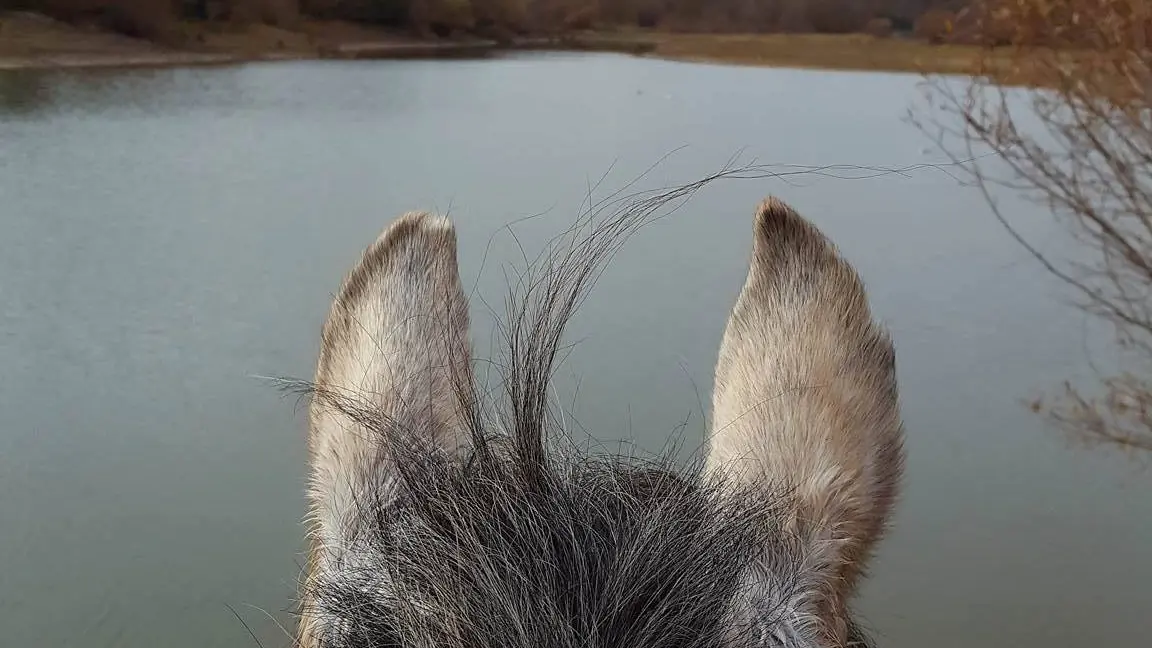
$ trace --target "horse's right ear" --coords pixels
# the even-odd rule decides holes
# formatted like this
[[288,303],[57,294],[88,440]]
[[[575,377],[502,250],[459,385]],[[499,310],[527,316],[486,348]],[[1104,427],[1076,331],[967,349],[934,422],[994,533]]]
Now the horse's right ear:
[[902,467],[902,425],[899,412],[894,352],[888,336],[873,321],[860,277],[822,233],[783,202],[769,198],[758,208],[753,235],[753,251],[748,277],[728,322],[716,368],[710,452],[706,467],[747,483],[760,483],[792,495],[787,523],[799,535],[825,598],[834,605],[849,596],[874,543],[882,533],[895,498]]
[[[344,548],[354,541],[356,521],[365,519],[354,510],[367,494],[387,490],[396,477],[396,466],[385,436],[377,426],[384,424],[429,451],[457,453],[470,443],[468,421],[473,385],[468,327],[468,307],[458,274],[455,231],[449,220],[426,213],[409,213],[393,222],[365,253],[343,283],[324,327],[310,415],[310,497],[314,560],[324,563],[338,560]],[[366,425],[359,413],[369,413],[372,425]]]

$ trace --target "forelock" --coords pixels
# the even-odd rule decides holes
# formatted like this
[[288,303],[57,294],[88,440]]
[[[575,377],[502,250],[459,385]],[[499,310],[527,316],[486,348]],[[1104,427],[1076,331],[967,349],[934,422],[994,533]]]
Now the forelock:
[[677,469],[668,458],[644,462],[618,456],[562,458],[550,456],[545,470],[530,470],[518,455],[481,451],[462,459],[438,455],[411,465],[402,487],[390,482],[362,495],[357,507],[356,534],[338,562],[321,570],[313,586],[314,611],[325,648],[385,647],[557,647],[703,648],[727,646],[809,646],[815,635],[804,608],[803,557],[798,546],[776,523],[785,496],[760,488],[737,488],[701,479],[692,469]]

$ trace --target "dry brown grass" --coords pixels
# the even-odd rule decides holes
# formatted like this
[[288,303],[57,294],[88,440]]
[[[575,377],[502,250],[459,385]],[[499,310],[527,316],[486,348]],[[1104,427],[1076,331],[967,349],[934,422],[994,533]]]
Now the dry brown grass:
[[993,47],[955,43],[935,44],[908,38],[880,37],[864,34],[699,34],[673,33],[642,30],[617,30],[582,33],[569,39],[587,49],[634,51],[671,60],[778,67],[980,76],[990,77],[1005,85],[1036,86],[1051,86],[1050,64],[1054,59],[1064,61],[1068,65],[1079,65],[1094,55],[1087,51],[1015,46]]
[[579,38],[606,46],[631,42],[644,45],[655,56],[678,60],[786,67],[956,74],[964,74],[974,71],[985,58],[982,50],[973,46],[957,45],[934,45],[907,39],[882,38],[863,34],[830,35],[826,34],[678,34],[631,31],[619,31],[585,35]]
[[317,50],[317,45],[307,33],[256,23],[241,24],[219,23],[182,23],[180,27],[186,48],[190,49],[232,53],[247,56],[286,54],[305,55],[314,54]]

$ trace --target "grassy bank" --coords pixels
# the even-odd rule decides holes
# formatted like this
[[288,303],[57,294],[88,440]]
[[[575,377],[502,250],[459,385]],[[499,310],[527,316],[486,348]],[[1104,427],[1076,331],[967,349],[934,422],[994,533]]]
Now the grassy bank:
[[1006,84],[1029,86],[1045,85],[1044,79],[1051,75],[1039,74],[1033,67],[1033,55],[1023,50],[1002,49],[992,50],[971,45],[949,44],[934,44],[910,38],[888,38],[859,34],[684,34],[647,31],[625,31],[621,32],[588,32],[566,36],[563,42],[574,49],[617,51],[626,51],[669,60],[736,65],[853,71],[898,72],[926,74],[989,75]]
[[[336,21],[303,21],[291,30],[261,25],[248,26],[202,23],[183,23],[180,47],[167,46],[92,29],[84,29],[26,13],[0,15],[0,68],[124,65],[177,65],[287,59],[328,58],[390,58],[481,53],[509,46],[478,39],[422,40],[408,34]],[[575,32],[560,37],[524,39],[510,46],[524,48],[620,51],[675,60],[783,67],[943,73],[969,73],[980,58],[979,48],[957,45],[933,45],[917,40],[860,35],[776,34],[735,35],[719,34],[679,34],[641,30]]]
[[653,56],[674,60],[777,67],[961,74],[970,72],[980,60],[982,51],[977,47],[960,45],[936,45],[908,38],[880,38],[862,34],[677,34],[646,32],[615,32],[577,35],[572,40],[586,42],[589,49],[618,49],[630,45]]

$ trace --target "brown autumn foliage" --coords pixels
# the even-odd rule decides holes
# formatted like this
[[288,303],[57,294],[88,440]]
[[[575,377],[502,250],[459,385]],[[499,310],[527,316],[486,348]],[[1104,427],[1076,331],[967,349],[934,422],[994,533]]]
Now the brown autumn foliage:
[[896,30],[903,29],[925,11],[942,6],[951,7],[965,0],[6,0],[6,7],[40,11],[67,21],[96,22],[118,31],[147,38],[168,39],[182,20],[205,20],[246,24],[261,23],[290,28],[304,16],[413,28],[426,34],[442,35],[458,31],[519,33],[548,32],[609,26],[632,26],[688,31],[849,33],[863,31],[886,32],[885,21]]
[[281,27],[290,28],[298,24],[301,17],[300,3],[296,0],[232,0],[224,4],[227,8],[226,18],[235,22],[246,24],[266,24]]
[[18,3],[12,8],[36,10],[69,22],[96,24],[107,29],[131,36],[166,42],[176,38],[178,9],[175,0],[36,0]]
[[887,38],[892,36],[894,32],[893,23],[891,19],[885,18],[872,18],[864,25],[863,32],[872,36],[879,38]]
[[1029,27],[1016,21],[1023,19],[1018,10],[1022,8],[1012,0],[977,0],[954,13],[952,21],[952,29],[946,38],[947,42],[988,46],[1003,46],[1013,44],[1026,35]]
[[821,33],[847,33],[860,32],[872,16],[870,7],[864,2],[846,2],[842,0],[806,0],[804,4],[807,22],[811,26],[812,30]]
[[941,43],[946,41],[950,38],[955,20],[955,13],[944,9],[931,9],[918,17],[915,22],[914,31],[915,36],[933,43]]
[[[929,84],[931,116],[917,121],[957,163],[969,181],[982,190],[993,213],[1022,246],[1075,292],[1083,309],[1112,330],[1121,361],[1084,385],[1068,382],[1047,398],[1037,400],[1034,407],[1075,438],[1093,444],[1152,452],[1152,47],[1152,4],[1144,0],[1017,0],[999,5],[996,23],[984,22],[984,28],[1002,30],[1007,23],[1016,25],[1008,48],[989,49],[984,69],[996,74],[975,76],[963,88],[940,80]],[[998,196],[1007,189],[1036,202],[1080,244],[1074,260],[1051,255],[1024,234],[1019,220],[1003,208]],[[1034,89],[1011,88],[995,79],[1026,80]],[[973,159],[990,150],[999,170]],[[1003,41],[1003,33],[983,34],[985,44]]]

